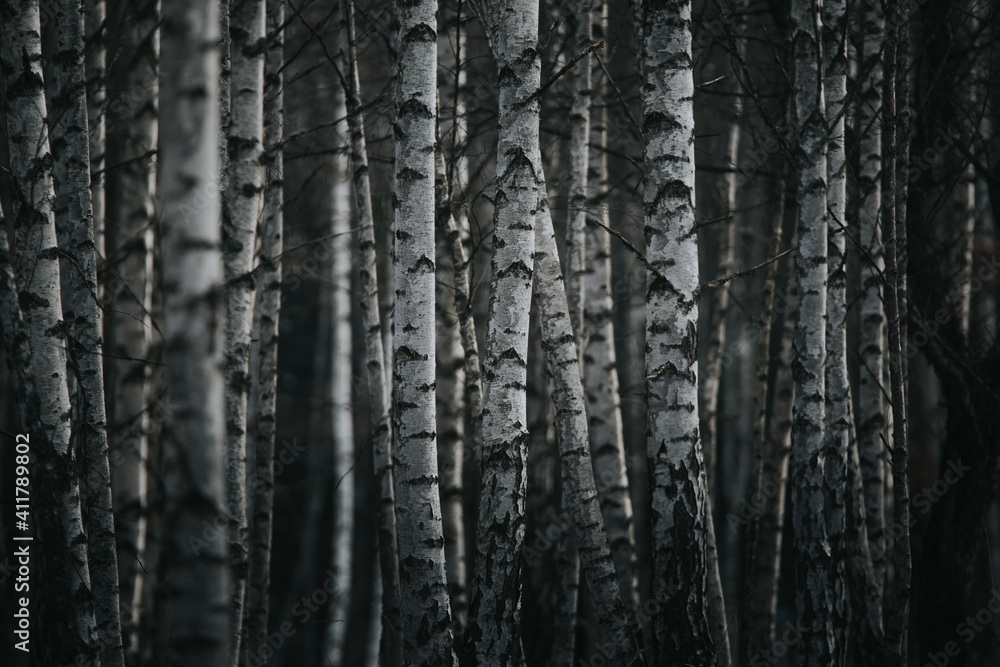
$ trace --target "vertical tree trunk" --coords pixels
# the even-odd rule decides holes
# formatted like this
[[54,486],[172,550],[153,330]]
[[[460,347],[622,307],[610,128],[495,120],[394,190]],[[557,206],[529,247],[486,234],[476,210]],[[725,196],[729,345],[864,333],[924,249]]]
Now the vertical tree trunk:
[[804,637],[797,656],[797,665],[832,664],[834,647],[831,581],[833,566],[825,517],[827,508],[824,468],[825,373],[827,274],[827,131],[823,88],[819,4],[813,0],[793,0],[791,13],[795,82],[794,109],[798,137],[796,146],[799,249],[796,258],[799,293],[799,307],[795,338],[795,389],[791,463],[792,504],[796,561],[796,610],[804,629]]
[[520,653],[521,553],[524,536],[526,479],[525,474],[527,440],[526,387],[529,314],[535,241],[534,227],[542,169],[539,145],[539,102],[534,96],[540,84],[540,54],[538,48],[538,3],[531,0],[505,0],[489,10],[488,21],[499,73],[499,126],[490,308],[484,369],[484,394],[481,498],[475,567],[475,585],[469,617],[476,620],[469,636],[475,644],[475,663],[501,667],[515,664]]
[[543,346],[554,406],[564,501],[563,506],[573,517],[581,570],[587,582],[601,637],[601,649],[613,665],[625,665],[635,656],[638,647],[630,631],[626,607],[623,603],[610,544],[604,527],[588,444],[587,414],[574,336],[564,289],[561,285],[561,272],[554,231],[545,198],[541,198],[536,222],[535,293],[539,307]]
[[867,74],[861,81],[861,101],[858,105],[857,125],[861,134],[858,178],[860,243],[864,254],[860,262],[860,335],[861,339],[857,426],[862,480],[864,484],[866,524],[876,583],[881,592],[886,582],[886,566],[882,548],[885,523],[884,512],[883,480],[885,476],[884,448],[880,437],[886,425],[882,382],[885,351],[885,320],[880,277],[884,268],[879,213],[882,203],[881,183],[879,179],[882,163],[880,111],[883,91],[881,50],[883,44],[884,20],[880,3],[876,0],[867,0],[864,6],[863,48],[860,69]]
[[274,467],[278,366],[279,319],[281,304],[283,229],[283,155],[281,145],[284,121],[283,77],[284,17],[284,0],[266,0],[266,36],[263,135],[265,182],[263,220],[260,232],[261,245],[257,279],[258,305],[258,356],[250,361],[257,366],[258,383],[255,387],[255,424],[253,429],[255,450],[254,483],[248,490],[253,493],[253,513],[245,638],[241,643],[246,653],[258,657],[267,640],[273,512]]
[[225,271],[226,345],[225,363],[226,409],[226,480],[228,512],[228,552],[231,594],[230,658],[234,667],[238,657],[248,572],[249,535],[246,511],[246,448],[248,369],[253,307],[254,279],[251,272],[257,223],[262,211],[263,173],[261,164],[263,124],[263,85],[265,0],[233,0],[231,7],[231,100],[226,147],[226,182],[222,197],[223,253]]
[[434,319],[435,267],[434,263],[436,103],[436,3],[426,0],[411,3],[396,3],[399,31],[395,110],[395,175],[393,199],[395,214],[394,290],[396,302],[393,332],[393,408],[396,509],[401,572],[402,630],[407,665],[456,664],[444,556],[444,542],[438,481],[436,433]]
[[[153,329],[150,315],[153,285],[152,229],[155,216],[156,164],[153,156],[158,141],[159,2],[147,0],[134,7],[134,17],[121,29],[119,59],[122,69],[111,68],[110,84],[114,90],[129,90],[127,103],[117,98],[109,105],[107,145],[107,163],[117,167],[107,172],[106,247],[110,301],[106,331],[110,359],[105,360],[112,473],[112,490],[118,557],[121,615],[126,652],[131,654],[138,648],[138,610],[142,598],[144,573],[139,564],[146,562],[148,478],[147,474],[149,417],[146,410],[149,392],[149,359]],[[132,11],[132,7],[118,7],[115,13]]]
[[[607,150],[607,109],[611,99],[607,92],[607,81],[595,57],[592,81],[594,105],[590,112],[588,196],[590,203],[586,212],[592,221],[585,229],[585,290],[583,335],[583,378],[586,395],[590,449],[603,519],[611,545],[623,601],[630,617],[634,616],[639,603],[632,503],[628,485],[613,318],[613,310],[610,236],[604,228],[610,225]],[[600,0],[588,17],[596,28],[590,37],[602,37],[608,14],[607,2]]]
[[171,628],[166,662],[202,667],[230,665],[231,614],[225,537],[199,541],[198,536],[220,516],[227,516],[223,466],[225,434],[223,364],[224,337],[219,308],[223,287],[220,216],[215,191],[218,176],[218,65],[217,61],[218,19],[216,3],[187,0],[163,0],[162,53],[161,139],[158,160],[163,190],[163,315],[165,379],[173,409],[164,426],[163,478],[164,490],[163,582],[167,593],[165,614]]
[[[332,271],[330,288],[332,292],[332,322],[331,385],[329,394],[331,402],[333,433],[333,526],[332,567],[336,589],[331,598],[330,611],[325,636],[325,653],[327,661],[333,665],[342,665],[352,586],[351,542],[354,538],[355,452],[352,399],[351,280],[352,263],[351,242],[351,191],[348,154],[349,136],[338,128],[336,150],[333,160],[331,178],[332,214],[331,237]],[[338,86],[334,91],[333,118],[344,118],[347,113],[344,89]]]
[[[105,255],[105,227],[106,199],[104,170],[106,163],[105,107],[107,100],[106,42],[108,34],[106,27],[107,15],[106,0],[84,0],[85,24],[85,64],[86,70],[90,163],[90,183],[94,223],[94,243],[98,261],[98,270]],[[98,297],[103,295],[102,284],[98,282]]]
[[[691,3],[684,1],[668,4],[642,3],[643,128],[645,173],[644,194],[646,253],[650,263],[646,301],[646,348],[647,450],[652,500],[653,597],[663,609],[652,619],[659,664],[711,664],[717,652],[709,622],[707,587],[708,563],[708,498],[701,441],[698,436],[697,332],[698,265],[697,243],[694,231],[694,141]],[[670,585],[684,587],[671,596]]]
[[57,24],[55,71],[55,106],[50,116],[53,134],[57,138],[53,151],[56,204],[55,223],[69,231],[66,247],[60,249],[73,259],[70,280],[73,320],[67,324],[70,338],[68,348],[81,394],[80,456],[83,462],[83,481],[86,492],[84,519],[87,535],[88,557],[96,617],[101,664],[110,667],[119,667],[124,664],[119,603],[118,568],[116,555],[106,422],[101,325],[97,296],[97,259],[94,244],[91,196],[88,121],[84,51],[84,17],[80,0],[63,0]]
[[[54,194],[41,57],[39,3],[35,0],[6,3],[0,11],[0,58],[5,84],[5,108],[16,253],[12,273],[1,266],[4,282],[10,286],[5,295],[4,339],[18,344],[20,355],[8,348],[12,365],[22,381],[30,377],[21,413],[24,426],[33,428],[29,445],[34,458],[33,476],[36,481],[31,518],[39,542],[28,543],[29,553],[35,544],[37,582],[36,623],[48,630],[46,640],[34,648],[39,663],[100,665],[76,464],[70,443],[71,429],[59,268],[53,208]],[[0,264],[5,266],[8,250],[5,236],[0,252]],[[13,275],[17,277],[15,298]]]
[[[886,642],[887,664],[891,667],[901,667],[907,664],[907,626],[909,614],[910,581],[911,575],[909,490],[907,477],[908,457],[898,290],[900,280],[898,272],[896,226],[896,196],[887,196],[883,198],[881,214],[883,227],[886,233],[885,254],[886,269],[884,273],[892,415],[891,477],[893,485],[894,524],[902,532],[893,543],[893,581],[892,597],[886,606]],[[883,134],[883,153],[882,188],[885,193],[896,193],[896,108],[895,101],[896,53],[898,33],[894,27],[887,36],[883,58],[884,75],[882,124]],[[894,0],[886,2],[887,17],[897,27],[899,6]]]
[[848,488],[848,448],[853,428],[847,364],[846,207],[845,101],[847,93],[846,0],[825,0],[822,11],[823,90],[826,119],[828,124],[826,177],[827,185],[827,264],[826,345],[824,427],[827,532],[831,551],[831,615],[834,634],[833,665],[843,665],[846,659],[848,622],[848,600],[846,570],[848,555],[846,507]]
[[398,631],[401,626],[401,605],[394,486],[394,463],[383,345],[378,296],[377,259],[368,164],[356,50],[353,0],[343,0],[344,19],[341,34],[343,66],[348,84],[346,101],[351,142],[350,157],[355,209],[359,231],[359,267],[361,298],[360,304],[365,340],[369,411],[378,503],[377,517],[380,567],[382,586],[381,606],[383,619],[380,662],[387,667],[401,667],[403,663],[402,640]]

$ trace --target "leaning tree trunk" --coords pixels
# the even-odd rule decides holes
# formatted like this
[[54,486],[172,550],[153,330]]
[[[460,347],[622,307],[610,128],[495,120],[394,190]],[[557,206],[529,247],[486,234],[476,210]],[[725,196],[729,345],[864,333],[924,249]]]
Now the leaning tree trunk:
[[860,369],[858,387],[857,437],[865,500],[865,513],[869,543],[878,590],[882,593],[886,579],[884,552],[885,505],[883,491],[885,472],[884,452],[881,436],[886,426],[883,379],[885,352],[885,321],[880,276],[884,268],[879,212],[882,205],[880,174],[882,166],[881,126],[878,116],[882,102],[882,51],[884,23],[881,5],[878,0],[866,0],[864,7],[863,42],[860,69],[865,75],[861,82],[861,95],[856,122],[861,133],[858,178],[860,244],[864,255],[860,262]]
[[156,165],[154,158],[158,136],[158,102],[159,16],[157,0],[146,0],[134,8],[134,17],[122,31],[120,38],[121,73],[112,69],[111,88],[128,90],[128,104],[113,104],[113,114],[103,116],[108,124],[107,162],[116,166],[106,174],[107,201],[105,226],[108,284],[111,306],[108,310],[106,347],[111,353],[105,363],[112,470],[112,489],[118,557],[121,615],[129,655],[138,650],[138,614],[143,594],[144,573],[139,564],[146,562],[149,440],[150,420],[147,412],[150,370],[148,363],[152,340],[153,240],[152,231],[155,219]]
[[436,126],[436,2],[421,0],[411,3],[398,2],[399,40],[395,102],[395,177],[393,197],[395,212],[394,290],[396,301],[393,329],[393,409],[396,510],[399,551],[403,639],[407,665],[456,664],[444,556],[444,541],[438,484],[435,399],[435,266],[434,259],[435,193],[434,189]]
[[556,242],[546,198],[541,197],[536,218],[535,291],[539,307],[542,341],[555,411],[555,420],[565,509],[573,518],[581,570],[587,582],[604,650],[611,664],[625,667],[637,653],[636,638],[631,634],[627,607],[623,602],[609,540],[604,528],[592,461],[590,455],[587,413],[573,329],[563,284]]
[[348,85],[346,101],[351,142],[350,152],[355,211],[359,232],[359,262],[360,308],[365,340],[369,411],[378,505],[376,516],[382,589],[381,606],[383,620],[380,657],[380,662],[387,667],[401,667],[403,663],[402,641],[398,631],[402,624],[401,615],[399,561],[395,507],[392,437],[384,361],[384,352],[379,308],[376,248],[366,143],[355,40],[354,0],[342,0],[344,9],[341,43],[346,46],[340,54]]
[[166,659],[169,664],[214,667],[230,664],[231,616],[225,537],[205,535],[203,528],[228,515],[225,500],[223,459],[225,439],[223,365],[224,336],[218,305],[223,288],[220,214],[213,196],[218,181],[217,64],[218,17],[216,3],[187,0],[164,0],[162,11],[162,84],[159,164],[164,205],[162,214],[164,373],[172,410],[164,425],[162,474],[164,492],[162,558],[165,616],[171,627]]
[[535,237],[534,228],[542,170],[539,145],[539,102],[536,96],[540,83],[540,55],[538,49],[538,3],[531,0],[505,0],[490,11],[488,20],[499,73],[499,124],[492,269],[487,347],[484,363],[484,394],[481,498],[475,567],[475,585],[470,612],[470,639],[475,642],[475,657],[469,663],[502,667],[515,664],[520,654],[521,555],[525,522],[527,424],[526,395],[528,333]]
[[255,453],[254,485],[248,490],[253,491],[250,567],[248,577],[248,604],[245,634],[241,644],[247,654],[260,657],[267,641],[273,513],[274,457],[276,425],[279,325],[281,294],[283,231],[283,156],[281,144],[284,120],[284,103],[283,94],[284,0],[267,0],[263,134],[265,183],[263,219],[259,235],[261,242],[259,263],[257,268],[258,314],[258,356],[250,362],[256,364],[258,383],[255,387],[255,423],[253,428]]
[[[106,42],[108,33],[106,29],[107,11],[106,0],[84,0],[85,22],[85,67],[86,71],[90,162],[90,184],[94,223],[94,243],[99,265],[105,255],[105,231],[106,193],[105,189],[106,141],[105,105],[107,100]],[[98,283],[98,297],[103,296],[102,287]]]
[[[48,631],[44,641],[34,648],[41,664],[100,664],[78,481],[71,439],[71,427],[59,268],[53,207],[54,193],[42,72],[39,4],[35,0],[7,3],[0,11],[0,57],[5,85],[5,116],[10,165],[10,186],[15,236],[13,273],[18,278],[16,298],[9,290],[4,296],[11,326],[4,322],[5,338],[20,339],[22,355],[10,357],[17,374],[30,377],[37,396],[37,409],[28,395],[21,402],[31,410],[21,409],[25,428],[31,427],[29,447],[34,456],[33,477],[45,483],[35,488],[29,524],[33,523],[39,542],[25,542],[29,553],[35,553],[37,577],[36,622]],[[24,322],[15,325],[19,309]],[[13,278],[4,279],[13,289]]]
[[[585,235],[585,287],[583,341],[583,377],[589,421],[590,449],[603,518],[614,557],[622,598],[630,617],[635,615],[639,601],[632,503],[628,482],[614,333],[610,236],[606,229],[610,224],[607,152],[607,106],[611,98],[607,93],[607,82],[595,57],[592,82],[596,105],[590,112],[589,198],[592,202],[588,211],[590,219]],[[601,1],[588,18],[601,33],[607,21],[607,2]]]
[[[331,328],[332,344],[329,398],[331,402],[333,437],[333,522],[332,569],[336,588],[330,602],[330,612],[324,637],[326,661],[333,665],[342,665],[351,594],[351,568],[352,542],[354,538],[355,456],[352,401],[351,274],[352,266],[351,239],[351,192],[348,150],[349,138],[346,133],[337,132],[336,154],[333,158],[330,194],[332,215],[331,236],[331,284],[326,288],[332,290]],[[333,118],[344,118],[346,114],[345,92],[342,87],[334,91]]]
[[230,572],[230,665],[237,667],[248,572],[249,533],[246,510],[246,474],[248,369],[253,306],[254,280],[251,272],[257,224],[262,209],[263,173],[261,164],[263,125],[263,85],[265,0],[232,0],[230,23],[231,45],[231,99],[226,148],[227,161],[222,203],[223,255],[226,281],[224,293],[226,314],[225,394],[226,408],[226,481],[228,516],[228,560]]
[[55,138],[53,154],[56,201],[55,218],[57,227],[68,230],[67,244],[62,250],[72,259],[73,269],[70,273],[73,317],[67,328],[69,335],[68,348],[81,395],[79,438],[86,498],[83,517],[86,525],[89,565],[102,666],[115,667],[124,665],[119,599],[119,589],[108,450],[100,311],[97,298],[97,258],[94,242],[90,179],[88,120],[84,55],[84,17],[79,0],[63,0],[57,23],[54,106],[50,119]]
[[848,556],[846,502],[848,487],[848,452],[853,430],[850,391],[847,366],[846,211],[845,101],[847,93],[846,0],[825,0],[822,11],[822,45],[824,101],[828,130],[826,175],[827,185],[827,268],[826,345],[824,427],[827,532],[831,552],[830,609],[834,634],[833,665],[844,665],[847,651],[848,601],[846,568]]
[[798,137],[796,146],[798,219],[797,228],[799,243],[796,258],[799,292],[799,307],[794,346],[796,359],[794,410],[791,463],[792,506],[796,560],[796,610],[805,631],[797,656],[797,665],[833,664],[834,643],[831,584],[834,565],[825,521],[827,508],[824,469],[825,374],[827,263],[827,131],[822,80],[821,36],[818,32],[820,5],[814,0],[792,0],[792,16],[795,93],[793,102]]
[[[710,627],[707,588],[708,564],[708,496],[701,443],[698,434],[697,332],[698,266],[697,243],[694,231],[694,138],[691,3],[685,0],[669,5],[642,3],[643,129],[645,167],[644,195],[646,252],[649,263],[646,302],[646,348],[647,452],[652,500],[653,598],[662,605],[652,621],[659,664],[710,664],[717,652]],[[684,585],[686,593],[670,595],[670,585]]]

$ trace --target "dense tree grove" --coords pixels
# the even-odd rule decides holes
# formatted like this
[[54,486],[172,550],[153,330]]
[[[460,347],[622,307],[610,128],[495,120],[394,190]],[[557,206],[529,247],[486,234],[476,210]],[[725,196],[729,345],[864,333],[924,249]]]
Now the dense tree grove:
[[975,667],[1000,664],[1000,245],[1000,34],[993,2],[969,0],[0,0],[0,664],[15,667],[545,667]]

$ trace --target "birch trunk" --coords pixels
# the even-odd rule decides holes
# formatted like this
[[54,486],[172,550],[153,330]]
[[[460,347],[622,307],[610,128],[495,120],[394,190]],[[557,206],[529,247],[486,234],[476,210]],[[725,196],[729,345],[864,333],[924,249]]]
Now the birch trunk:
[[824,100],[819,5],[815,0],[793,0],[791,14],[795,80],[794,109],[798,139],[795,147],[797,164],[798,248],[796,259],[799,293],[799,307],[794,346],[795,389],[791,463],[792,504],[796,561],[796,610],[804,629],[804,637],[797,656],[796,665],[833,664],[835,644],[832,613],[833,597],[831,586],[833,569],[828,532],[825,520],[827,507],[824,476],[825,364],[827,287],[827,129]]
[[362,323],[365,334],[366,368],[371,434],[378,502],[377,519],[382,595],[382,630],[380,662],[387,667],[401,667],[403,663],[402,642],[398,630],[401,626],[401,611],[398,549],[395,507],[392,440],[379,305],[376,249],[367,153],[355,41],[354,0],[342,0],[344,21],[342,27],[342,68],[347,74],[348,88],[346,98],[351,145],[350,153],[355,212],[358,224],[360,303]]
[[540,84],[540,54],[538,48],[538,3],[527,0],[505,0],[490,10],[488,22],[496,55],[499,78],[499,122],[491,288],[484,375],[483,440],[480,507],[474,589],[469,618],[475,620],[469,636],[475,644],[475,658],[469,663],[495,667],[514,665],[520,655],[521,581],[521,550],[524,539],[526,480],[525,473],[527,440],[526,391],[528,335],[537,206],[542,171],[539,143],[539,102],[534,96]]
[[[107,38],[106,22],[107,18],[106,0],[84,0],[85,26],[85,72],[87,91],[89,145],[90,159],[90,184],[93,214],[94,245],[98,260],[98,270],[105,256],[105,227],[106,201],[105,192],[106,138],[105,107],[107,100],[106,42]],[[102,284],[98,282],[98,298],[103,296]]]
[[831,612],[834,636],[833,665],[843,665],[846,659],[849,616],[846,570],[848,555],[846,504],[848,484],[848,452],[852,429],[851,399],[847,365],[846,207],[845,101],[847,94],[846,0],[825,0],[822,10],[822,41],[824,102],[828,129],[826,174],[827,186],[827,275],[825,395],[824,429],[827,529],[831,553],[830,593],[832,602]]
[[157,0],[148,0],[136,7],[134,18],[120,31],[120,59],[125,65],[121,71],[112,70],[111,87],[130,90],[127,104],[111,103],[110,113],[103,116],[108,123],[107,162],[117,166],[106,174],[108,205],[106,209],[106,255],[108,264],[110,304],[106,325],[108,357],[105,362],[107,392],[109,399],[109,441],[112,465],[112,502],[116,515],[115,527],[118,557],[121,615],[128,654],[135,652],[139,640],[137,611],[142,605],[144,574],[138,563],[146,562],[149,437],[148,403],[150,370],[145,360],[150,356],[153,329],[150,315],[153,285],[152,227],[156,216],[156,163],[152,156],[157,147],[158,134],[159,14]]
[[[355,454],[352,401],[351,278],[351,197],[348,153],[349,137],[339,133],[331,171],[332,193],[331,259],[332,321],[331,385],[330,390],[333,431],[333,529],[332,562],[336,591],[332,596],[325,638],[326,661],[333,665],[342,664],[351,593],[351,545],[354,538]],[[341,86],[334,91],[333,112],[335,118],[343,118],[347,115],[345,95]]]
[[107,438],[100,312],[97,297],[97,257],[94,244],[90,178],[88,118],[84,53],[84,14],[79,0],[63,0],[56,27],[55,94],[56,106],[50,120],[54,137],[53,164],[56,198],[55,223],[69,232],[66,246],[62,249],[72,260],[69,282],[71,292],[73,320],[69,323],[69,350],[82,399],[80,406],[79,452],[83,462],[83,480],[86,497],[83,516],[88,540],[88,560],[95,608],[101,665],[119,667],[124,664],[119,603],[119,590]]
[[250,566],[248,577],[248,604],[245,637],[241,645],[248,654],[259,655],[267,641],[273,516],[274,458],[277,398],[279,323],[281,296],[283,233],[283,154],[281,146],[284,121],[283,77],[284,17],[284,0],[266,0],[266,44],[264,80],[263,134],[265,183],[263,218],[260,234],[261,243],[257,277],[258,309],[254,316],[259,322],[257,356],[250,361],[257,366],[258,385],[254,386],[255,404],[254,446],[256,451],[252,490],[254,494]]
[[539,306],[542,341],[553,401],[563,489],[564,507],[573,517],[581,571],[587,583],[602,641],[602,649],[611,664],[625,666],[636,655],[638,647],[630,631],[627,610],[623,602],[609,540],[604,528],[592,462],[587,444],[589,440],[586,406],[572,325],[566,300],[554,231],[545,198],[540,200],[535,229],[535,294]]
[[159,159],[163,192],[163,314],[165,381],[173,408],[164,425],[163,462],[164,516],[162,556],[165,614],[171,627],[166,659],[170,663],[210,667],[230,664],[231,618],[225,538],[195,541],[220,516],[227,516],[223,466],[225,431],[223,365],[224,337],[219,305],[223,289],[220,215],[215,192],[218,176],[218,66],[215,46],[219,38],[217,4],[186,0],[163,0],[161,128]]
[[[891,667],[901,667],[907,664],[907,631],[911,575],[909,490],[907,477],[908,461],[900,315],[898,292],[900,281],[897,262],[896,213],[896,196],[887,196],[882,201],[881,220],[886,233],[884,281],[888,332],[888,347],[892,416],[891,478],[893,487],[894,525],[899,527],[901,533],[895,540],[893,546],[893,580],[892,598],[886,605],[886,662]],[[884,99],[882,117],[884,163],[882,173],[882,188],[885,193],[896,193],[896,109],[895,100],[897,32],[890,29],[883,52],[884,82]],[[886,3],[887,17],[898,25],[898,4],[893,0]]]
[[393,406],[395,483],[404,651],[408,665],[456,664],[445,566],[443,529],[438,485],[435,396],[435,275],[434,250],[435,196],[434,188],[436,128],[436,4],[430,0],[396,4],[399,27],[395,105],[395,172],[393,201],[395,220],[394,290],[396,301],[393,329]]
[[[685,0],[667,5],[644,2],[641,8],[643,87],[643,134],[646,171],[644,189],[646,254],[650,264],[646,302],[646,348],[647,452],[651,490],[653,597],[663,610],[652,618],[658,664],[711,664],[717,653],[709,622],[709,608],[706,590],[708,571],[708,497],[702,449],[698,431],[697,332],[698,265],[697,242],[694,233],[694,139],[691,4]],[[683,586],[671,596],[669,586]]]
[[225,291],[226,324],[225,333],[226,486],[228,513],[228,558],[231,602],[230,649],[231,666],[237,667],[248,572],[249,542],[246,503],[247,395],[248,391],[250,336],[253,317],[254,277],[251,273],[257,224],[263,205],[262,137],[263,133],[263,85],[265,0],[232,0],[230,23],[231,47],[231,100],[226,147],[227,162],[222,202],[223,256],[226,282]]
[[861,81],[861,101],[858,105],[857,125],[861,129],[858,186],[860,202],[858,214],[862,249],[865,256],[861,260],[860,335],[861,339],[857,426],[862,480],[864,485],[866,523],[876,582],[880,593],[886,584],[886,568],[883,545],[885,522],[885,506],[883,492],[885,473],[884,451],[880,437],[886,426],[883,386],[885,347],[885,320],[880,277],[884,269],[879,212],[882,205],[880,174],[882,168],[881,125],[878,117],[882,103],[883,84],[881,51],[885,24],[881,6],[876,0],[867,0],[864,6],[863,42],[861,68],[867,75]]
[[39,4],[36,0],[8,3],[0,12],[0,62],[4,76],[6,131],[10,169],[10,187],[17,254],[11,271],[7,266],[9,254],[5,230],[0,253],[0,275],[9,288],[5,290],[4,336],[12,364],[25,390],[21,413],[23,425],[32,428],[30,447],[34,455],[36,479],[45,479],[44,491],[32,498],[32,515],[38,545],[36,568],[40,580],[36,622],[48,630],[46,640],[36,649],[39,663],[99,665],[99,651],[80,504],[80,492],[72,446],[67,371],[53,203],[54,197],[41,57]]
[[449,240],[449,230],[457,228],[452,212],[451,195],[443,156],[440,148],[435,152],[436,224],[439,233],[436,240],[437,271],[436,306],[437,339],[436,344],[436,398],[438,445],[438,461],[447,575],[456,641],[460,641],[465,628],[467,607],[465,543],[463,500],[464,495],[463,474],[465,439],[465,363],[454,289],[450,286],[457,274]]
[[[607,83],[595,58],[592,80],[594,105],[590,112],[589,193],[590,204],[586,212],[593,221],[585,227],[585,287],[583,341],[583,374],[590,441],[590,450],[603,518],[611,546],[623,601],[630,618],[635,617],[639,602],[632,503],[628,482],[614,332],[610,235],[603,227],[610,227],[607,152],[607,106],[611,97],[607,94]],[[602,37],[607,20],[607,3],[602,0],[597,4],[588,2],[595,9],[589,19],[593,21],[596,29],[590,37]]]

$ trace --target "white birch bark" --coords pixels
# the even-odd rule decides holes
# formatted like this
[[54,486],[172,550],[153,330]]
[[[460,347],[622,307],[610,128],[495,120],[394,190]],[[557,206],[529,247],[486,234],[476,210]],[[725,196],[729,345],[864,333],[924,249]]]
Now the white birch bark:
[[848,449],[853,428],[847,364],[846,219],[846,197],[845,104],[847,93],[846,0],[825,0],[822,11],[823,87],[825,111],[828,127],[826,176],[827,184],[827,275],[826,345],[824,427],[827,532],[831,551],[830,595],[832,603],[831,614],[834,636],[833,665],[843,665],[846,659],[849,616],[846,570],[848,556],[846,502],[848,487]]
[[163,282],[164,380],[174,410],[164,423],[163,460],[164,508],[162,554],[165,617],[171,625],[166,660],[170,663],[209,667],[230,664],[231,616],[225,537],[192,542],[220,516],[228,516],[225,500],[224,442],[225,436],[223,365],[224,335],[221,307],[223,280],[221,224],[216,189],[218,177],[218,19],[216,3],[187,0],[164,0],[162,6],[162,117],[158,161],[163,191]]
[[520,654],[521,550],[524,538],[527,434],[526,394],[528,333],[535,238],[534,228],[542,170],[539,142],[539,102],[534,96],[540,84],[540,55],[538,49],[538,3],[527,0],[506,0],[491,8],[488,20],[499,73],[499,125],[490,308],[484,369],[483,441],[480,508],[474,591],[469,616],[476,621],[470,633],[475,645],[475,664],[502,667],[515,664]]
[[[666,5],[644,2],[641,8],[643,87],[643,129],[645,169],[644,196],[646,253],[650,266],[646,299],[646,352],[647,454],[651,487],[651,520],[653,596],[663,610],[652,619],[659,664],[711,664],[717,652],[709,622],[709,606],[706,591],[709,561],[707,512],[709,508],[702,448],[698,433],[697,324],[699,286],[697,244],[694,228],[694,138],[691,3],[683,1]],[[671,595],[670,585],[682,587]]]
[[833,664],[834,638],[833,632],[831,576],[833,568],[827,527],[824,470],[825,379],[827,279],[827,128],[825,114],[819,5],[815,0],[792,0],[792,14],[795,93],[793,103],[798,139],[795,147],[797,160],[798,250],[796,258],[799,292],[799,307],[794,346],[795,354],[794,369],[795,389],[791,463],[792,504],[796,561],[796,610],[804,629],[804,635],[797,657],[796,665]]
[[252,486],[247,489],[253,492],[250,567],[248,577],[248,605],[244,639],[241,643],[245,652],[257,655],[267,640],[273,517],[274,455],[276,424],[279,323],[281,296],[283,233],[283,154],[281,146],[284,120],[284,101],[283,94],[284,0],[266,0],[266,36],[263,134],[265,183],[263,218],[260,233],[260,259],[257,269],[257,310],[255,316],[258,337],[257,356],[250,361],[256,365],[258,382],[255,386],[254,434],[255,462]]
[[371,435],[378,503],[376,517],[378,534],[381,589],[382,628],[380,662],[388,667],[401,667],[403,663],[402,642],[398,629],[402,626],[401,616],[399,560],[395,507],[392,435],[389,410],[389,395],[386,383],[382,329],[379,307],[376,247],[366,144],[355,41],[354,0],[342,0],[344,21],[341,27],[341,42],[345,47],[341,53],[342,70],[346,73],[348,87],[346,99],[351,146],[350,151],[354,204],[358,227],[360,306],[362,323],[365,334],[366,368]]
[[[86,70],[90,167],[91,178],[90,183],[93,214],[94,243],[99,265],[105,256],[105,225],[106,199],[104,170],[105,166],[106,139],[105,106],[107,99],[106,43],[107,35],[105,23],[107,16],[106,0],[84,0],[85,26],[85,66]],[[103,297],[102,285],[98,284],[98,297]]]
[[858,212],[861,247],[865,255],[860,262],[861,280],[860,315],[861,358],[858,391],[857,436],[865,500],[865,514],[876,582],[880,592],[885,585],[886,567],[882,548],[885,523],[885,507],[883,489],[885,474],[884,448],[880,437],[886,426],[883,384],[885,345],[885,319],[881,288],[881,273],[884,269],[879,213],[882,203],[880,175],[882,167],[881,144],[881,124],[878,118],[882,103],[882,62],[881,53],[884,29],[884,19],[880,2],[869,0],[864,3],[864,15],[861,71],[868,74],[861,80],[861,101],[858,105],[857,125],[861,130],[858,184],[860,203]]
[[[583,332],[583,379],[586,395],[590,449],[603,518],[614,557],[622,598],[630,617],[634,617],[639,601],[632,502],[629,492],[614,334],[610,235],[602,227],[610,227],[607,152],[607,83],[595,58],[592,80],[594,105],[590,112],[588,178],[590,206],[586,212],[593,221],[585,227],[585,290]],[[602,37],[607,20],[607,3],[603,1],[588,3],[595,8],[590,17],[596,26],[590,37]]]
[[[5,109],[14,235],[13,276],[4,268],[5,280],[11,287],[5,296],[7,319],[12,325],[19,309],[21,336],[4,322],[4,338],[21,342],[23,354],[17,367],[25,380],[29,376],[38,402],[31,415],[22,414],[26,425],[37,429],[29,435],[35,460],[34,476],[45,481],[44,488],[37,488],[31,504],[38,549],[35,565],[42,578],[39,584],[39,623],[48,630],[46,641],[35,649],[39,663],[100,665],[96,628],[76,466],[70,441],[71,429],[59,266],[53,205],[54,193],[41,56],[39,3],[34,0],[7,3],[0,11],[0,56],[5,86]],[[8,249],[5,229],[0,259],[6,259]],[[14,274],[18,281],[14,297]]]
[[581,571],[587,582],[601,638],[611,664],[625,666],[635,655],[638,648],[629,628],[629,617],[622,597],[610,544],[604,526],[594,473],[594,464],[590,457],[586,407],[572,323],[570,317],[554,233],[546,199],[541,198],[536,219],[535,286],[534,290],[539,307],[542,342],[554,408],[562,481],[564,507],[573,517]]
[[[332,338],[330,389],[333,431],[333,529],[332,562],[336,592],[332,597],[325,638],[325,657],[331,665],[340,665],[343,660],[351,590],[351,544],[354,537],[355,457],[352,397],[351,277],[352,266],[351,239],[351,190],[348,147],[350,140],[346,133],[338,132],[337,152],[333,157],[331,180],[332,213],[331,242]],[[334,118],[344,118],[347,114],[344,90],[339,86],[334,90],[333,111]]]
[[108,452],[100,310],[97,298],[97,257],[94,244],[91,195],[88,120],[84,55],[84,14],[79,0],[63,0],[56,26],[55,93],[58,107],[50,120],[54,137],[53,168],[57,201],[55,223],[69,231],[64,250],[73,261],[69,279],[73,318],[69,324],[69,350],[81,394],[79,440],[87,502],[83,505],[88,544],[88,558],[97,626],[101,665],[121,667],[124,663],[119,602],[119,588]]
[[393,201],[395,216],[394,290],[396,301],[393,329],[393,406],[395,483],[404,651],[408,665],[456,664],[445,565],[441,507],[438,485],[435,392],[435,268],[434,257],[435,193],[434,188],[436,128],[436,4],[430,0],[396,4],[399,27],[395,105],[395,172]]
[[263,85],[265,0],[232,0],[230,21],[231,53],[231,100],[226,147],[226,184],[222,194],[223,254],[226,283],[225,293],[226,323],[225,384],[226,416],[226,478],[228,517],[228,552],[231,594],[230,658],[234,667],[238,660],[248,572],[249,542],[246,502],[247,397],[249,386],[249,367],[250,335],[253,318],[254,279],[251,272],[257,225],[263,203],[262,137],[263,133]]

